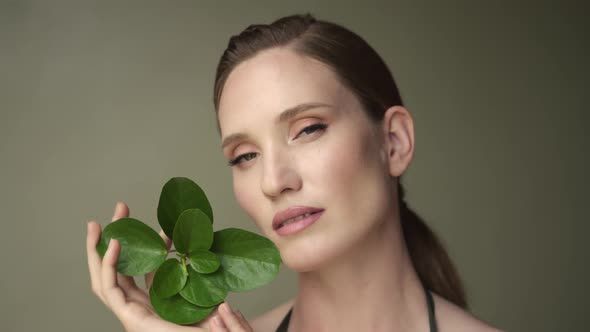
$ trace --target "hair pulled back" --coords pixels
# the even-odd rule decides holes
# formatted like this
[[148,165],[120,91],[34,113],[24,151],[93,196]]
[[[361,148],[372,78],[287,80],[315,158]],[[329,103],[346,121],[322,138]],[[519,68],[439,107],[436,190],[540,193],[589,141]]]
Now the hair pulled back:
[[[251,58],[261,51],[277,47],[288,47],[297,53],[317,60],[329,66],[337,75],[342,84],[351,90],[372,120],[381,121],[387,109],[396,105],[404,106],[399,91],[391,73],[384,61],[368,43],[357,34],[339,25],[330,22],[318,20],[309,14],[283,17],[270,24],[255,24],[249,26],[239,34],[231,37],[229,43],[220,60],[217,68],[214,89],[214,105],[217,112],[225,83],[232,70],[242,62]],[[415,212],[407,206],[404,198],[405,192],[401,184],[401,177],[397,178],[398,199],[403,234],[414,268],[425,287],[463,308],[468,306],[460,278],[445,249],[435,234]]]

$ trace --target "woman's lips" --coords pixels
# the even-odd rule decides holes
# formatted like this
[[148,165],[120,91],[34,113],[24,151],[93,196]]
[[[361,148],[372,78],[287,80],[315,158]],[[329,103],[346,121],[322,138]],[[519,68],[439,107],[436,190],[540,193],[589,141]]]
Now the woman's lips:
[[296,206],[277,213],[273,219],[273,229],[281,236],[285,236],[294,234],[306,228],[316,222],[320,218],[324,211],[323,209],[301,206]]

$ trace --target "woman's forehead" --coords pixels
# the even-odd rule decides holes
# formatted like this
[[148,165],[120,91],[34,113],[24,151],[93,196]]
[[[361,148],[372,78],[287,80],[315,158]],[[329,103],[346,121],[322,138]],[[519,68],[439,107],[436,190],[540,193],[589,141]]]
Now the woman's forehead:
[[292,106],[304,103],[322,103],[337,106],[337,103],[342,102],[344,89],[333,71],[326,65],[316,60],[298,54],[287,48],[277,48],[262,52],[254,57],[238,65],[229,76],[225,84],[221,98],[218,113],[221,128],[223,133],[225,127],[233,127],[235,123],[239,123],[245,117],[270,116]]

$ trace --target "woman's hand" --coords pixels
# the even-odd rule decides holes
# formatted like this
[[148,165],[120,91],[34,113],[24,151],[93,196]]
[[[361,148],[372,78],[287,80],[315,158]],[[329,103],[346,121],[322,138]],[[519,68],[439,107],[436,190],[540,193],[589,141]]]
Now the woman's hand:
[[233,311],[230,306],[226,303],[222,303],[218,308],[218,316],[213,317],[213,321],[210,326],[211,332],[253,332],[251,327],[243,316],[240,311]]
[[[153,279],[153,272],[145,275],[145,289],[139,288],[132,277],[123,275],[116,272],[116,265],[120,250],[120,246],[117,240],[112,239],[102,260],[96,249],[101,233],[101,226],[92,220],[88,223],[87,246],[87,252],[92,291],[117,317],[128,332],[203,332],[207,331],[234,332],[253,331],[240,313],[234,313],[231,309],[223,310],[230,307],[225,303],[219,307],[223,309],[214,311],[208,318],[191,327],[179,325],[161,319],[154,311],[150,303],[148,291]],[[112,221],[129,216],[129,208],[121,202],[116,205]],[[162,231],[160,235],[164,240],[169,251],[171,242]]]

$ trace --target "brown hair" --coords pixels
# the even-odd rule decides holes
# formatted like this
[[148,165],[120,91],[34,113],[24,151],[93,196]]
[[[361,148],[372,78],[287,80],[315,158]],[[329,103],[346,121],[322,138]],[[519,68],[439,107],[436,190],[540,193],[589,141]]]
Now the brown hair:
[[[389,107],[403,104],[397,87],[390,71],[380,56],[360,36],[341,26],[333,23],[319,20],[308,14],[283,17],[270,24],[252,24],[238,35],[232,36],[221,58],[217,68],[214,90],[214,104],[217,111],[225,82],[232,71],[237,65],[264,50],[276,47],[288,47],[297,53],[325,63],[337,74],[342,84],[349,88],[359,100],[372,121],[381,121],[385,112]],[[457,272],[444,248],[436,236],[419,216],[407,206],[404,197],[404,192],[400,176],[397,184],[401,222],[405,241],[413,264],[418,275],[425,287],[463,308],[468,307],[463,287]]]

